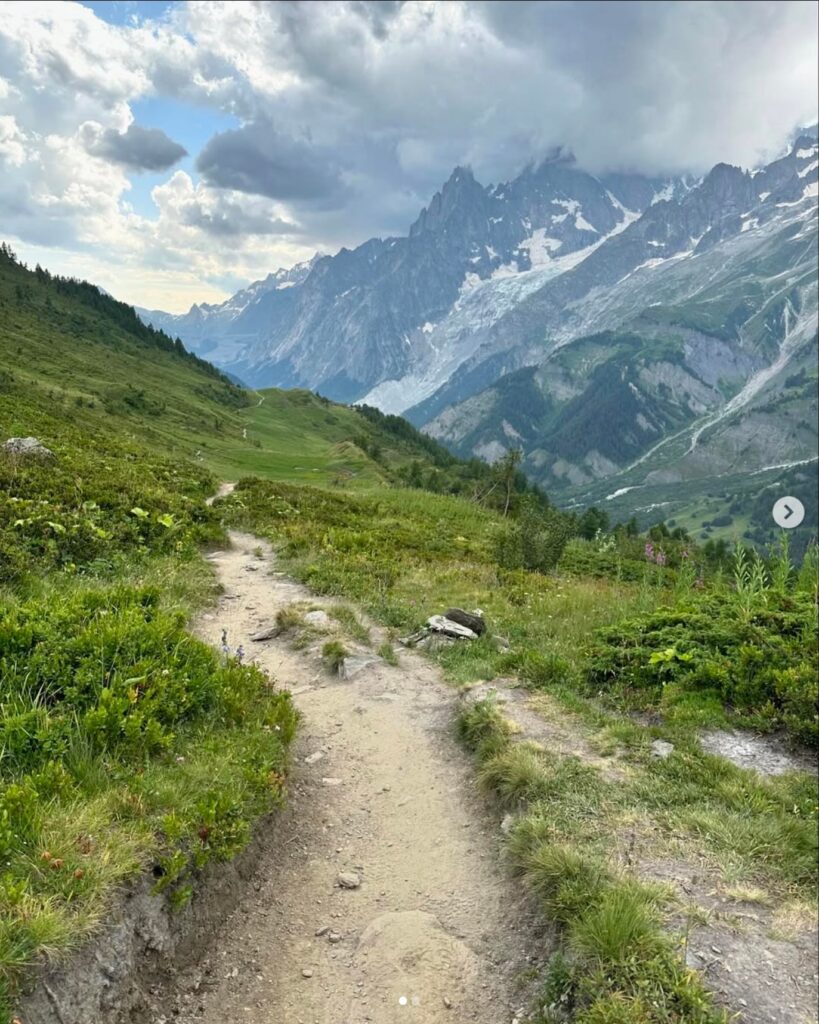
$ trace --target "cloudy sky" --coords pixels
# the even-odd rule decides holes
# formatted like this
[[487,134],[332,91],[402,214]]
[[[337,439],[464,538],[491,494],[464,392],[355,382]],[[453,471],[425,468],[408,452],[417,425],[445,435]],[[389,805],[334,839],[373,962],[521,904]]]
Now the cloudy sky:
[[377,235],[402,234],[456,164],[468,164],[483,183],[502,181],[557,145],[568,147],[589,170],[630,169],[655,173],[702,172],[720,160],[752,166],[780,151],[795,125],[816,121],[817,5],[811,0],[694,0],[690,2],[517,2],[513,0],[337,0],[306,2],[22,2],[0,3],[0,233],[28,260],[93,280],[127,301],[178,312],[196,301],[216,301],[276,268]]

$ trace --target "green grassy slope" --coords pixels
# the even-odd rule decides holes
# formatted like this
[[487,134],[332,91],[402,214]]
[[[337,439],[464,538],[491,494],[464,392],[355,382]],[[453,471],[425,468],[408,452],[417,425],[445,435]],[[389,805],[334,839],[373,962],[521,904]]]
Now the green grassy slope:
[[52,459],[17,458],[0,451],[0,860],[0,1021],[12,1020],[15,994],[31,963],[72,949],[109,911],[112,897],[126,880],[150,866],[173,905],[185,904],[195,889],[197,872],[207,861],[229,858],[246,843],[254,819],[276,806],[283,797],[287,750],[297,721],[288,694],[272,690],[260,672],[219,654],[187,633],[187,619],[213,596],[213,581],[199,547],[224,535],[218,516],[204,504],[218,483],[203,459],[180,458],[201,442],[219,438],[247,403],[247,396],[171,341],[141,326],[131,311],[87,287],[28,272],[0,249],[0,441],[11,435],[37,435],[53,452]]
[[[463,725],[479,755],[485,787],[528,811],[512,838],[518,861],[558,922],[558,903],[591,928],[596,914],[627,904],[640,916],[640,933],[613,956],[577,946],[583,935],[567,923],[569,961],[553,961],[547,988],[585,1023],[656,1024],[715,1020],[707,996],[662,936],[674,912],[617,860],[628,841],[648,857],[665,857],[672,846],[713,873],[721,895],[740,882],[777,906],[792,897],[808,901],[815,886],[816,781],[798,772],[770,781],[704,753],[698,737],[704,725],[780,729],[817,743],[815,557],[797,575],[784,557],[766,566],[755,559],[722,576],[684,532],[620,530],[569,537],[581,528],[511,477],[511,515],[503,518],[504,481],[483,464],[461,462],[398,419],[336,405],[305,391],[243,392],[95,290],[28,271],[0,253],[0,437],[36,434],[56,455],[43,463],[0,457],[0,857],[0,1022],[26,967],[46,950],[66,950],[101,919],[117,886],[148,864],[160,869],[158,886],[180,904],[190,898],[202,862],[231,856],[245,842],[254,819],[282,800],[294,717],[289,700],[232,657],[220,657],[185,633],[188,616],[212,596],[213,581],[199,551],[230,523],[270,537],[291,571],[320,592],[347,595],[402,636],[450,605],[480,606],[509,647],[488,636],[435,654],[455,685],[513,675],[564,722],[572,716],[599,758],[581,771],[573,756],[513,750],[491,705]],[[546,869],[553,861],[588,875],[589,884],[553,894]],[[219,479],[242,479],[233,496],[205,506]],[[655,737],[673,742],[677,752],[661,762],[650,753]],[[613,787],[605,769],[609,757],[626,781]]]
[[158,877],[157,888],[178,905],[192,897],[198,871],[207,860],[228,858],[245,844],[254,820],[281,801],[295,714],[286,693],[270,689],[260,672],[204,646],[187,632],[186,622],[214,596],[214,580],[201,556],[201,545],[224,538],[220,514],[205,504],[220,480],[249,475],[336,490],[382,490],[405,470],[435,487],[471,488],[487,480],[488,467],[464,464],[402,422],[334,405],[307,392],[247,393],[162,334],[140,324],[132,310],[88,285],[25,269],[0,246],[0,443],[10,436],[36,436],[54,455],[48,459],[19,458],[0,451],[0,859],[0,1022],[12,1019],[15,993],[32,962],[68,951],[102,919],[120,885],[149,865]]
[[446,451],[404,424],[398,433],[386,418],[372,418],[304,391],[246,392],[160,334],[144,326],[129,308],[92,288],[31,271],[0,255],[0,436],[36,436],[56,452],[70,439],[100,453],[113,443],[145,449],[172,460],[187,460],[228,480],[247,474],[287,482],[362,488],[383,485],[415,461],[426,471],[446,472],[449,484],[459,479],[464,487],[487,476],[488,468],[476,462],[461,465]]

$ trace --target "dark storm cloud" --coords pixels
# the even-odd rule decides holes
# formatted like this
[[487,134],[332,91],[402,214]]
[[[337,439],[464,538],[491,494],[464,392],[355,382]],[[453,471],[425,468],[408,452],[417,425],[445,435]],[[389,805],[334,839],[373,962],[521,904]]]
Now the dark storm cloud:
[[307,142],[280,134],[267,120],[259,120],[236,129],[217,134],[204,147],[197,160],[197,169],[206,183],[213,187],[226,188],[279,200],[315,203],[323,207],[332,207],[341,202],[345,191],[338,168],[331,154]]
[[167,170],[187,154],[185,148],[171,139],[162,130],[142,127],[133,122],[124,133],[109,128],[90,137],[86,143],[87,151],[93,155],[122,165],[133,171],[162,171]]
[[180,222],[187,226],[199,228],[212,236],[227,238],[248,235],[291,235],[298,232],[297,226],[283,219],[243,209],[240,205],[221,197],[217,204],[209,208],[200,203],[191,203],[181,211]]

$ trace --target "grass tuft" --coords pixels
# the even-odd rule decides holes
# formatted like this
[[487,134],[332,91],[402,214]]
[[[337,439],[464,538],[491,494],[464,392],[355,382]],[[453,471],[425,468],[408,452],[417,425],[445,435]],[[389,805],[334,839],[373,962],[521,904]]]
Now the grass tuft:
[[330,671],[336,674],[340,671],[341,666],[346,658],[349,657],[349,651],[340,640],[330,640],[323,645],[322,650],[322,657]]
[[347,635],[354,641],[364,644],[369,645],[370,641],[370,631],[360,620],[354,609],[348,605],[334,605],[329,610],[330,616],[340,624]]
[[379,646],[377,653],[386,663],[394,667],[399,666],[399,661],[398,656],[393,646],[390,642],[386,641]]

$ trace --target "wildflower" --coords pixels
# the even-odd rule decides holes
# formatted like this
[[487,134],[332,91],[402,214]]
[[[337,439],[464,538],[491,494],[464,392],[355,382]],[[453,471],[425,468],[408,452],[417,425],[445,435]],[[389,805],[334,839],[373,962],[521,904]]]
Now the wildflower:
[[686,561],[689,557],[689,551],[685,548],[681,553],[681,558]]
[[653,561],[654,557],[654,549],[653,545],[651,541],[647,541],[645,545],[645,555],[646,559]]
[[658,550],[655,557],[656,564],[661,566],[665,565],[667,560],[664,551]]
[[241,663],[245,654],[244,650],[243,645],[239,645],[236,651],[235,657],[238,662]]

